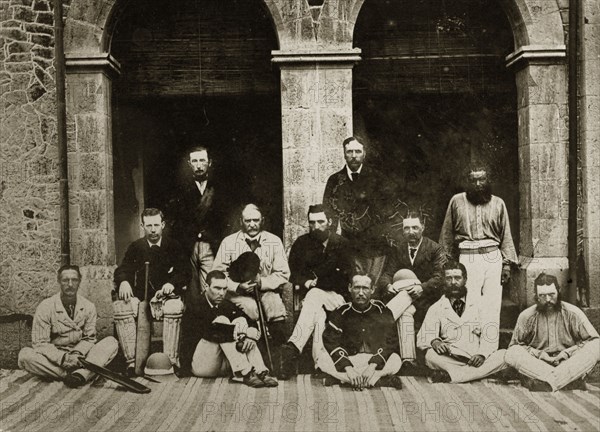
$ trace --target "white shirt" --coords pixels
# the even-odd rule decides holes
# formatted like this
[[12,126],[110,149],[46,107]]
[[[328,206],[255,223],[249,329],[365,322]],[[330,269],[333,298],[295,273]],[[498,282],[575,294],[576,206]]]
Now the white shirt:
[[205,190],[207,185],[207,180],[205,180],[201,182],[195,181],[197,187],[201,194],[204,195]]
[[154,244],[147,240],[148,245],[151,247],[155,245],[161,247],[162,239],[162,237],[161,237],[158,242]]
[[[351,170],[347,164],[346,165],[346,169],[348,177],[351,181],[353,181],[352,176],[353,171],[351,171]],[[363,165],[361,163],[361,165],[358,170],[354,172],[360,174],[362,170]]]

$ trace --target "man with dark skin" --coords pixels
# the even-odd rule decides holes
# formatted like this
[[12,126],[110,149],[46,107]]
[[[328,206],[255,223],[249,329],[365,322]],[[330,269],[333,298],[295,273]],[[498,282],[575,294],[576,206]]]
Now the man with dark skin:
[[450,201],[440,235],[440,243],[449,255],[464,265],[469,275],[467,286],[468,296],[481,301],[481,305],[486,309],[485,315],[488,322],[495,326],[497,335],[495,339],[496,349],[499,341],[499,324],[502,295],[502,285],[506,283],[510,277],[511,265],[517,267],[518,259],[512,237],[508,214],[505,203],[500,197],[493,195],[489,172],[489,168],[483,165],[473,165],[468,172],[466,192],[454,195]]
[[445,281],[444,294],[435,304],[430,307],[417,337],[417,347],[425,351],[425,361],[427,366],[434,370],[432,377],[432,382],[444,382],[463,383],[483,378],[506,368],[504,361],[505,350],[496,351],[494,340],[487,337],[485,323],[482,319],[483,313],[477,301],[467,298],[467,272],[463,265],[454,261],[449,261],[444,266],[444,275]]

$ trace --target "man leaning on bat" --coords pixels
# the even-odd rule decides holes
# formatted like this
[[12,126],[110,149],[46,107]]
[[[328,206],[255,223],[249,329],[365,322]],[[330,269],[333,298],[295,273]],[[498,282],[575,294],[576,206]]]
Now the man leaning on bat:
[[189,261],[182,248],[176,241],[162,235],[165,224],[163,213],[156,208],[146,208],[141,215],[142,225],[145,236],[131,243],[120,266],[114,272],[115,291],[112,293],[114,318],[118,338],[126,360],[128,374],[132,374],[135,360],[137,327],[136,322],[139,302],[144,300],[145,262],[149,263],[148,299],[152,307],[152,313],[156,319],[164,319],[163,336],[163,350],[168,356],[174,366],[179,367],[179,340],[183,303],[179,297],[190,278],[190,266]]

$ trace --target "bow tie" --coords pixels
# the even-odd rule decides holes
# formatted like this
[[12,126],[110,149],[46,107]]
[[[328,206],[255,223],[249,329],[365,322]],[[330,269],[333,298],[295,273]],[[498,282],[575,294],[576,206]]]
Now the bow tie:
[[250,248],[252,252],[256,252],[254,251],[259,247],[259,243],[258,239],[245,239],[246,242]]
[[160,251],[160,246],[158,245],[152,245],[150,248],[151,251],[156,252]]

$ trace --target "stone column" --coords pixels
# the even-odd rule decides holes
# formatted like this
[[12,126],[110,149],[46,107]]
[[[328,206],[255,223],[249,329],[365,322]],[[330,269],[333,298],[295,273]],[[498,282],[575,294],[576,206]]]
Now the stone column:
[[342,145],[343,140],[352,134],[352,68],[354,63],[359,60],[360,49],[344,51],[331,51],[295,52],[273,51],[273,62],[279,64],[281,69],[281,95],[284,200],[284,218],[285,222],[284,243],[288,251],[295,238],[306,232],[308,227],[306,213],[309,205],[322,202],[325,185],[329,176],[340,169],[344,164]]
[[583,4],[585,21],[582,27],[582,67],[580,75],[581,79],[580,125],[581,129],[581,151],[583,182],[583,224],[584,256],[587,278],[587,287],[590,293],[589,306],[593,308],[600,308],[600,122],[600,3],[596,0],[585,0]]
[[568,274],[568,245],[567,241],[568,221],[568,122],[567,95],[567,70],[564,62],[565,46],[552,47],[526,46],[507,57],[507,66],[515,66],[518,95],[519,161],[520,175],[519,182],[520,204],[520,253],[521,269],[518,276],[520,290],[513,300],[524,306],[534,303],[534,279],[542,272],[549,272],[556,275],[565,287]]
[[110,294],[112,287],[112,275],[115,263],[112,157],[111,104],[111,75],[119,71],[119,64],[107,54],[84,57],[67,57],[67,111],[71,248],[71,262],[81,267],[83,279],[80,292],[95,304],[98,312],[98,334],[103,335],[111,331],[112,314]]

